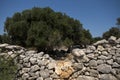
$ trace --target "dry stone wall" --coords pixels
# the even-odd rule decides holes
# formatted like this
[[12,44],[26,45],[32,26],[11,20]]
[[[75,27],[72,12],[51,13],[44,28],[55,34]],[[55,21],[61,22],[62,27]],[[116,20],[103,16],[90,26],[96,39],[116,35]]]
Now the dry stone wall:
[[39,53],[33,50],[28,50],[22,47],[18,46],[11,45],[5,44],[1,44],[0,47],[0,56],[10,57],[15,58],[15,61],[18,66],[18,72],[17,72],[15,80],[120,80],[120,38],[118,39],[115,38],[117,37],[112,36],[107,40],[103,39],[103,40],[97,42],[92,45],[91,45],[84,49],[73,49],[71,53],[70,53],[62,60],[56,60],[51,57],[43,52],[39,52]]

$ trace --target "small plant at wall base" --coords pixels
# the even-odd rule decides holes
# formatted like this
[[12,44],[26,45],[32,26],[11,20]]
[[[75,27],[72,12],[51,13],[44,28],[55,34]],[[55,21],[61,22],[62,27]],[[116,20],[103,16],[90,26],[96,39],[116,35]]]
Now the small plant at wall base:
[[16,75],[17,67],[16,63],[15,65],[13,59],[9,58],[10,59],[6,59],[2,56],[0,56],[0,80],[14,80]]

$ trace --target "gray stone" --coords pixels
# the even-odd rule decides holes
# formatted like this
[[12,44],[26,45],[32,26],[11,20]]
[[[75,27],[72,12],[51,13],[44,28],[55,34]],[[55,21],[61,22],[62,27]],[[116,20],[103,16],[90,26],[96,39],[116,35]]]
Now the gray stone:
[[26,57],[26,56],[22,54],[18,57],[22,60]]
[[41,60],[37,60],[38,65],[40,66],[44,66],[48,64],[49,62],[49,60],[45,59]]
[[80,49],[76,48],[78,49],[73,49],[72,52],[73,55],[77,57],[82,57],[86,54],[85,53],[82,49]]
[[92,67],[97,67],[97,61],[93,60],[90,60],[89,62],[89,66]]
[[109,43],[116,43],[116,37],[112,36],[108,39]]
[[117,74],[116,76],[118,79],[119,80],[120,80],[120,74]]
[[99,77],[99,72],[96,70],[90,70],[90,76],[95,77]]
[[94,54],[92,52],[91,54],[87,54],[87,57],[90,59],[94,59]]
[[43,78],[41,77],[39,77],[35,80],[43,80]]
[[7,55],[12,55],[14,53],[11,51],[7,53],[9,54]]
[[37,59],[32,57],[31,56],[30,61],[32,64],[35,64]]
[[44,80],[54,80],[51,78],[47,78]]
[[108,56],[108,52],[106,51],[102,51],[102,55]]
[[22,80],[27,80],[29,78],[29,74],[28,73],[24,73],[22,76]]
[[103,55],[102,55],[98,57],[98,59],[105,60],[107,59],[107,57]]
[[112,67],[116,68],[120,68],[120,65],[117,63],[115,61],[112,65]]
[[90,74],[87,70],[85,73],[85,76],[89,76]]
[[22,68],[21,74],[22,73],[26,73],[30,71],[30,68]]
[[54,62],[56,61],[51,61],[53,62],[48,63],[48,67],[47,65],[48,69],[52,69],[55,68],[56,63]]
[[93,50],[93,51],[97,49],[96,48],[95,46],[88,46],[88,49]]
[[99,41],[98,41],[92,45],[96,45],[107,44],[108,42],[108,41],[104,39]]
[[79,70],[83,69],[84,65],[81,63],[77,63],[73,64],[73,66],[75,70]]
[[120,64],[120,58],[119,56],[116,60],[116,62]]
[[15,58],[16,56],[16,54],[14,54],[10,55],[11,58]]
[[104,74],[100,75],[100,80],[119,80],[117,78],[110,74]]
[[4,48],[12,50],[19,50],[23,48],[21,46],[13,45],[9,45]]
[[26,63],[29,62],[29,57],[26,57],[22,60]]
[[120,43],[120,38],[119,38],[115,41],[118,43]]
[[56,79],[60,77],[55,73],[53,73],[53,74],[49,76],[52,78],[56,78]]
[[86,76],[80,76],[75,80],[96,80],[94,77]]
[[48,70],[41,70],[40,72],[40,76],[44,78],[48,78],[50,75]]
[[8,46],[10,44],[3,43],[5,44],[0,44],[0,48],[2,48]]
[[97,68],[98,71],[105,74],[106,73],[110,73],[112,69],[110,65],[104,64],[100,64],[102,65],[98,65]]
[[50,58],[49,57],[49,55],[48,54],[44,54],[43,58],[44,57],[46,59]]
[[109,59],[111,60],[107,60],[107,64],[112,65],[113,63],[113,59]]
[[25,53],[27,54],[34,54],[38,51],[32,50],[30,50]]
[[89,54],[93,52],[94,51],[90,49],[86,49],[85,52],[87,54]]
[[98,45],[97,50],[99,51],[101,51],[106,50],[102,47],[104,46]]
[[37,65],[35,65],[31,67],[31,71],[34,72],[40,69],[41,68]]
[[31,63],[30,62],[26,63],[24,61],[23,66],[26,67],[31,67]]

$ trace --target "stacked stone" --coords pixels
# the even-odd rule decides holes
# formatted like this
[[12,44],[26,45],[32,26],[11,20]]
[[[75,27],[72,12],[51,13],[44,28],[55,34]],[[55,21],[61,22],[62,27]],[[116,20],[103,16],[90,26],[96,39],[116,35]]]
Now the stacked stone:
[[[28,50],[23,48],[19,46],[15,46],[6,44],[1,44],[0,47],[0,55],[5,55],[11,57],[13,57],[10,55],[15,55],[13,58],[16,56],[18,56],[17,58],[18,72],[16,76],[16,80],[120,80],[120,37],[119,39],[115,39],[117,38],[112,36],[107,40],[103,39],[103,40],[97,42],[92,45],[91,45],[84,49],[73,49],[72,52],[67,55],[64,60],[56,60],[51,57],[43,52],[39,52],[39,53],[33,50]],[[18,54],[20,55],[17,55]]]
[[[99,41],[94,44],[95,45],[89,46],[85,49],[79,49],[78,53],[73,52],[74,55],[79,54],[85,54],[83,55],[79,55],[77,59],[76,58],[77,62],[78,63],[74,62],[73,66],[77,68],[74,70],[76,70],[70,78],[72,80],[120,80],[120,38],[116,40],[116,38],[112,36],[113,37],[110,37],[108,41],[104,40]],[[80,52],[82,53],[79,53]]]
[[15,58],[26,51],[26,49],[20,46],[13,45],[5,44],[7,43],[3,44],[0,44],[0,56],[2,56],[6,58],[6,59],[9,58]]

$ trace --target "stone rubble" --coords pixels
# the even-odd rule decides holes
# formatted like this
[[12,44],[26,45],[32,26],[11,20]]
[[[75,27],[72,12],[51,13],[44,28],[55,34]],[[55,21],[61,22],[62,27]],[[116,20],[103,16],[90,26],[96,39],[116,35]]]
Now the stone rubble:
[[83,49],[79,49],[79,48],[71,50],[73,51],[67,55],[64,59],[60,60],[56,60],[51,57],[43,52],[37,52],[33,50],[28,50],[22,47],[13,45],[5,44],[0,44],[0,56],[4,56],[6,58],[10,57],[15,59],[15,61],[18,66],[18,72],[17,72],[15,80],[120,80],[120,37],[118,40],[116,37],[112,36],[107,40],[104,39],[97,42],[92,45],[87,46],[87,48]]

